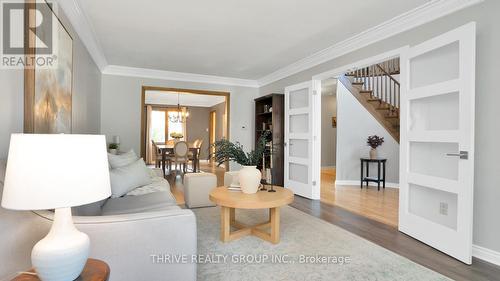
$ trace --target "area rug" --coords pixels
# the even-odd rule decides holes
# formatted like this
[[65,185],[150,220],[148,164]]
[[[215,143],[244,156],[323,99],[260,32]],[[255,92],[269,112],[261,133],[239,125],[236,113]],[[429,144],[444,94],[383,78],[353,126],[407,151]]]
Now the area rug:
[[[442,275],[415,263],[405,258],[334,225],[287,206],[281,209],[281,242],[275,245],[253,236],[247,236],[235,241],[224,243],[219,240],[220,230],[220,209],[217,207],[194,209],[197,218],[198,234],[198,280],[215,280],[219,281],[248,280],[403,280],[450,280]],[[267,210],[236,210],[237,220],[250,224],[266,221],[268,214]]]

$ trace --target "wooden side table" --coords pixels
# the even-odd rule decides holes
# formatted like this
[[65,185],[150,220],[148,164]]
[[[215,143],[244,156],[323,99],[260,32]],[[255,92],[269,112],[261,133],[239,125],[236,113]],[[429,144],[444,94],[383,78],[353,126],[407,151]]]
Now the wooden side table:
[[[386,163],[387,159],[383,158],[377,158],[373,159],[369,158],[361,158],[361,183],[360,185],[362,189],[363,187],[363,183],[366,182],[366,186],[368,187],[368,183],[371,182],[376,182],[377,184],[378,190],[380,190],[380,185],[381,181],[385,190],[386,165]],[[370,163],[376,163],[377,165],[377,177],[372,177],[369,175],[369,171]],[[364,175],[364,166],[366,163],[366,175]],[[381,171],[381,167],[382,165],[382,169]]]
[[[110,269],[108,265],[103,261],[95,259],[88,259],[83,271],[79,277],[74,281],[107,281],[109,277],[110,273]],[[26,274],[20,274],[11,281],[40,281],[37,275]],[[35,272],[32,268],[29,272]]]

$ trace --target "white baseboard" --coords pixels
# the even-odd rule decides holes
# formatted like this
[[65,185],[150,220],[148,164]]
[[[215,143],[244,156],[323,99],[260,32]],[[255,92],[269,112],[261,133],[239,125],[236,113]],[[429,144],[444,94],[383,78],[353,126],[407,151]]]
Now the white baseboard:
[[[358,180],[336,180],[335,183],[337,185],[341,185],[356,186],[360,186],[360,181]],[[399,190],[399,183],[396,183],[386,182],[386,187],[393,188],[398,188]],[[377,184],[373,182],[369,182],[369,186],[377,186]]]
[[472,255],[477,258],[491,263],[500,266],[500,252],[495,251],[487,248],[476,245],[472,245]]

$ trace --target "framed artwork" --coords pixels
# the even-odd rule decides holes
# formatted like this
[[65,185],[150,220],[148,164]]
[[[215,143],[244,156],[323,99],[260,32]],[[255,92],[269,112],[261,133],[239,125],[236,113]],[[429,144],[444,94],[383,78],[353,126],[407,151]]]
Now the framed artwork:
[[[36,38],[47,38],[47,34],[50,33],[50,38],[54,37],[52,49],[54,60],[57,60],[54,65],[41,67],[35,64],[26,67],[24,79],[25,89],[25,102],[24,129],[25,133],[51,134],[60,133],[71,133],[72,129],[72,78],[73,56],[73,39],[62,23],[54,12],[51,5],[46,2],[37,3],[36,7],[42,14],[51,16],[51,25],[47,27],[41,28],[37,27],[34,33],[29,31],[30,28],[25,28],[25,38],[30,41],[25,43],[27,55],[32,56],[35,60],[43,54],[37,54],[38,44],[42,44]],[[33,26],[37,19],[37,14],[26,9],[27,27]],[[35,48],[29,48],[30,44],[34,44]]]

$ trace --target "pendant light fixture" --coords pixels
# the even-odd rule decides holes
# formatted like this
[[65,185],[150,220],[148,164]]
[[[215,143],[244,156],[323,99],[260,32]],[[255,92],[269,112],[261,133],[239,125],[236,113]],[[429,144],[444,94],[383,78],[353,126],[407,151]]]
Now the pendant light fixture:
[[170,122],[175,123],[185,123],[187,119],[189,116],[188,108],[186,107],[181,107],[180,102],[180,93],[176,93],[178,94],[178,100],[177,109],[176,109],[174,114],[169,114],[169,118]]

